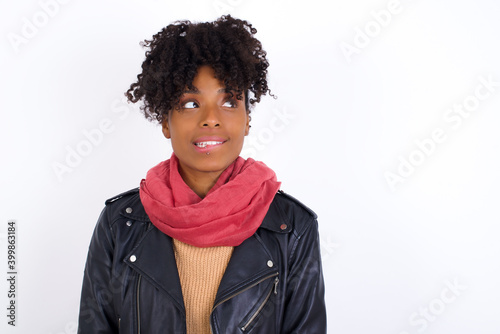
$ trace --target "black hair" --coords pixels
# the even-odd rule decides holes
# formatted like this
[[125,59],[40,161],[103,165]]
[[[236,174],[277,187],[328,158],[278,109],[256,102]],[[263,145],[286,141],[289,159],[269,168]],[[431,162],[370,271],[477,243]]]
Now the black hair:
[[[235,92],[237,99],[241,100],[244,92],[246,110],[250,113],[250,105],[260,102],[261,96],[267,93],[274,97],[267,84],[267,70],[269,63],[266,57],[267,53],[262,49],[261,42],[253,36],[258,31],[248,22],[225,15],[213,22],[195,23],[188,21],[177,21],[169,25],[153,36],[152,40],[144,40],[140,45],[149,49],[146,53],[146,58],[142,65],[142,72],[137,75],[137,82],[133,83],[125,94],[128,100],[134,103],[142,99],[144,103],[140,108],[148,120],[161,122],[166,119],[169,111],[176,107],[185,88],[193,89],[192,82],[199,66],[210,65],[215,70],[215,77],[223,82],[227,92]],[[248,96],[251,91],[253,97]]]

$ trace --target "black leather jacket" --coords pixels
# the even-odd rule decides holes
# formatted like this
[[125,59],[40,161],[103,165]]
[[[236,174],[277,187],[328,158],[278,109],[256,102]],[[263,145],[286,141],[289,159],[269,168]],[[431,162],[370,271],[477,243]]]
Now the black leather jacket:
[[[220,284],[210,318],[212,333],[263,333],[267,334],[282,333],[326,333],[326,314],[324,298],[324,289],[316,215],[312,211],[290,196],[279,190],[261,226],[254,235],[235,248]],[[138,189],[133,189],[108,200],[100,216],[90,244],[84,275],[80,308],[78,333],[84,334],[135,333],[155,333],[177,334],[186,333],[185,313],[180,283],[171,238],[160,231],[151,223],[140,201]]]

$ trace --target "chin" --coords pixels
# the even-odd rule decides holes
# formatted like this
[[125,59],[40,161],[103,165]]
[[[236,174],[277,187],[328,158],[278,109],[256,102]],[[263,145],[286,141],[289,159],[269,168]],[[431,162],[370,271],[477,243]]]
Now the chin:
[[225,170],[237,157],[232,159],[230,158],[225,159],[211,160],[208,156],[206,160],[207,161],[204,161],[201,166],[200,171],[211,172],[219,172]]

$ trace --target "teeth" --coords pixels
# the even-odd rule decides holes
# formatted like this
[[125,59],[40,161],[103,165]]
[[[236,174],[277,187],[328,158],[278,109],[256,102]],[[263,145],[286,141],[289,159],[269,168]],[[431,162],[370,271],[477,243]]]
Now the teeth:
[[207,146],[218,145],[218,144],[222,144],[224,142],[216,141],[207,141],[205,142],[198,142],[194,144],[197,146],[203,148]]

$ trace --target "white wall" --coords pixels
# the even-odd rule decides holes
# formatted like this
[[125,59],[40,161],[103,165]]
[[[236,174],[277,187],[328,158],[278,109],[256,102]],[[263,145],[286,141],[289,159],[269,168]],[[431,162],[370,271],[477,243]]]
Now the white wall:
[[[1,103],[0,142],[1,152],[0,267],[6,268],[7,221],[14,218],[18,224],[17,328],[8,327],[6,315],[0,316],[0,332],[56,334],[75,332],[84,262],[91,234],[105,199],[136,186],[149,168],[170,156],[171,148],[158,127],[144,120],[135,106],[123,103],[123,94],[139,72],[145,51],[137,44],[177,19],[214,20],[221,10],[254,23],[270,61],[270,85],[278,100],[266,99],[253,111],[252,136],[244,149],[276,171],[284,189],[314,209],[319,214],[330,333],[352,334],[477,333],[500,333],[500,292],[499,193],[500,93],[499,4],[492,0],[464,1],[395,0],[361,1],[256,1],[242,0],[130,1],[27,0],[15,2],[1,1]],[[108,130],[80,161],[73,160],[72,171],[56,176],[54,163],[66,164],[68,150],[85,149],[85,132],[104,125]],[[6,314],[8,287],[4,268],[0,281],[0,305]],[[17,47],[8,38],[26,38]],[[29,22],[39,25],[36,31],[28,29]],[[465,103],[463,117],[455,111]],[[385,178],[392,172],[393,187]],[[39,3],[58,3],[58,8]]]

